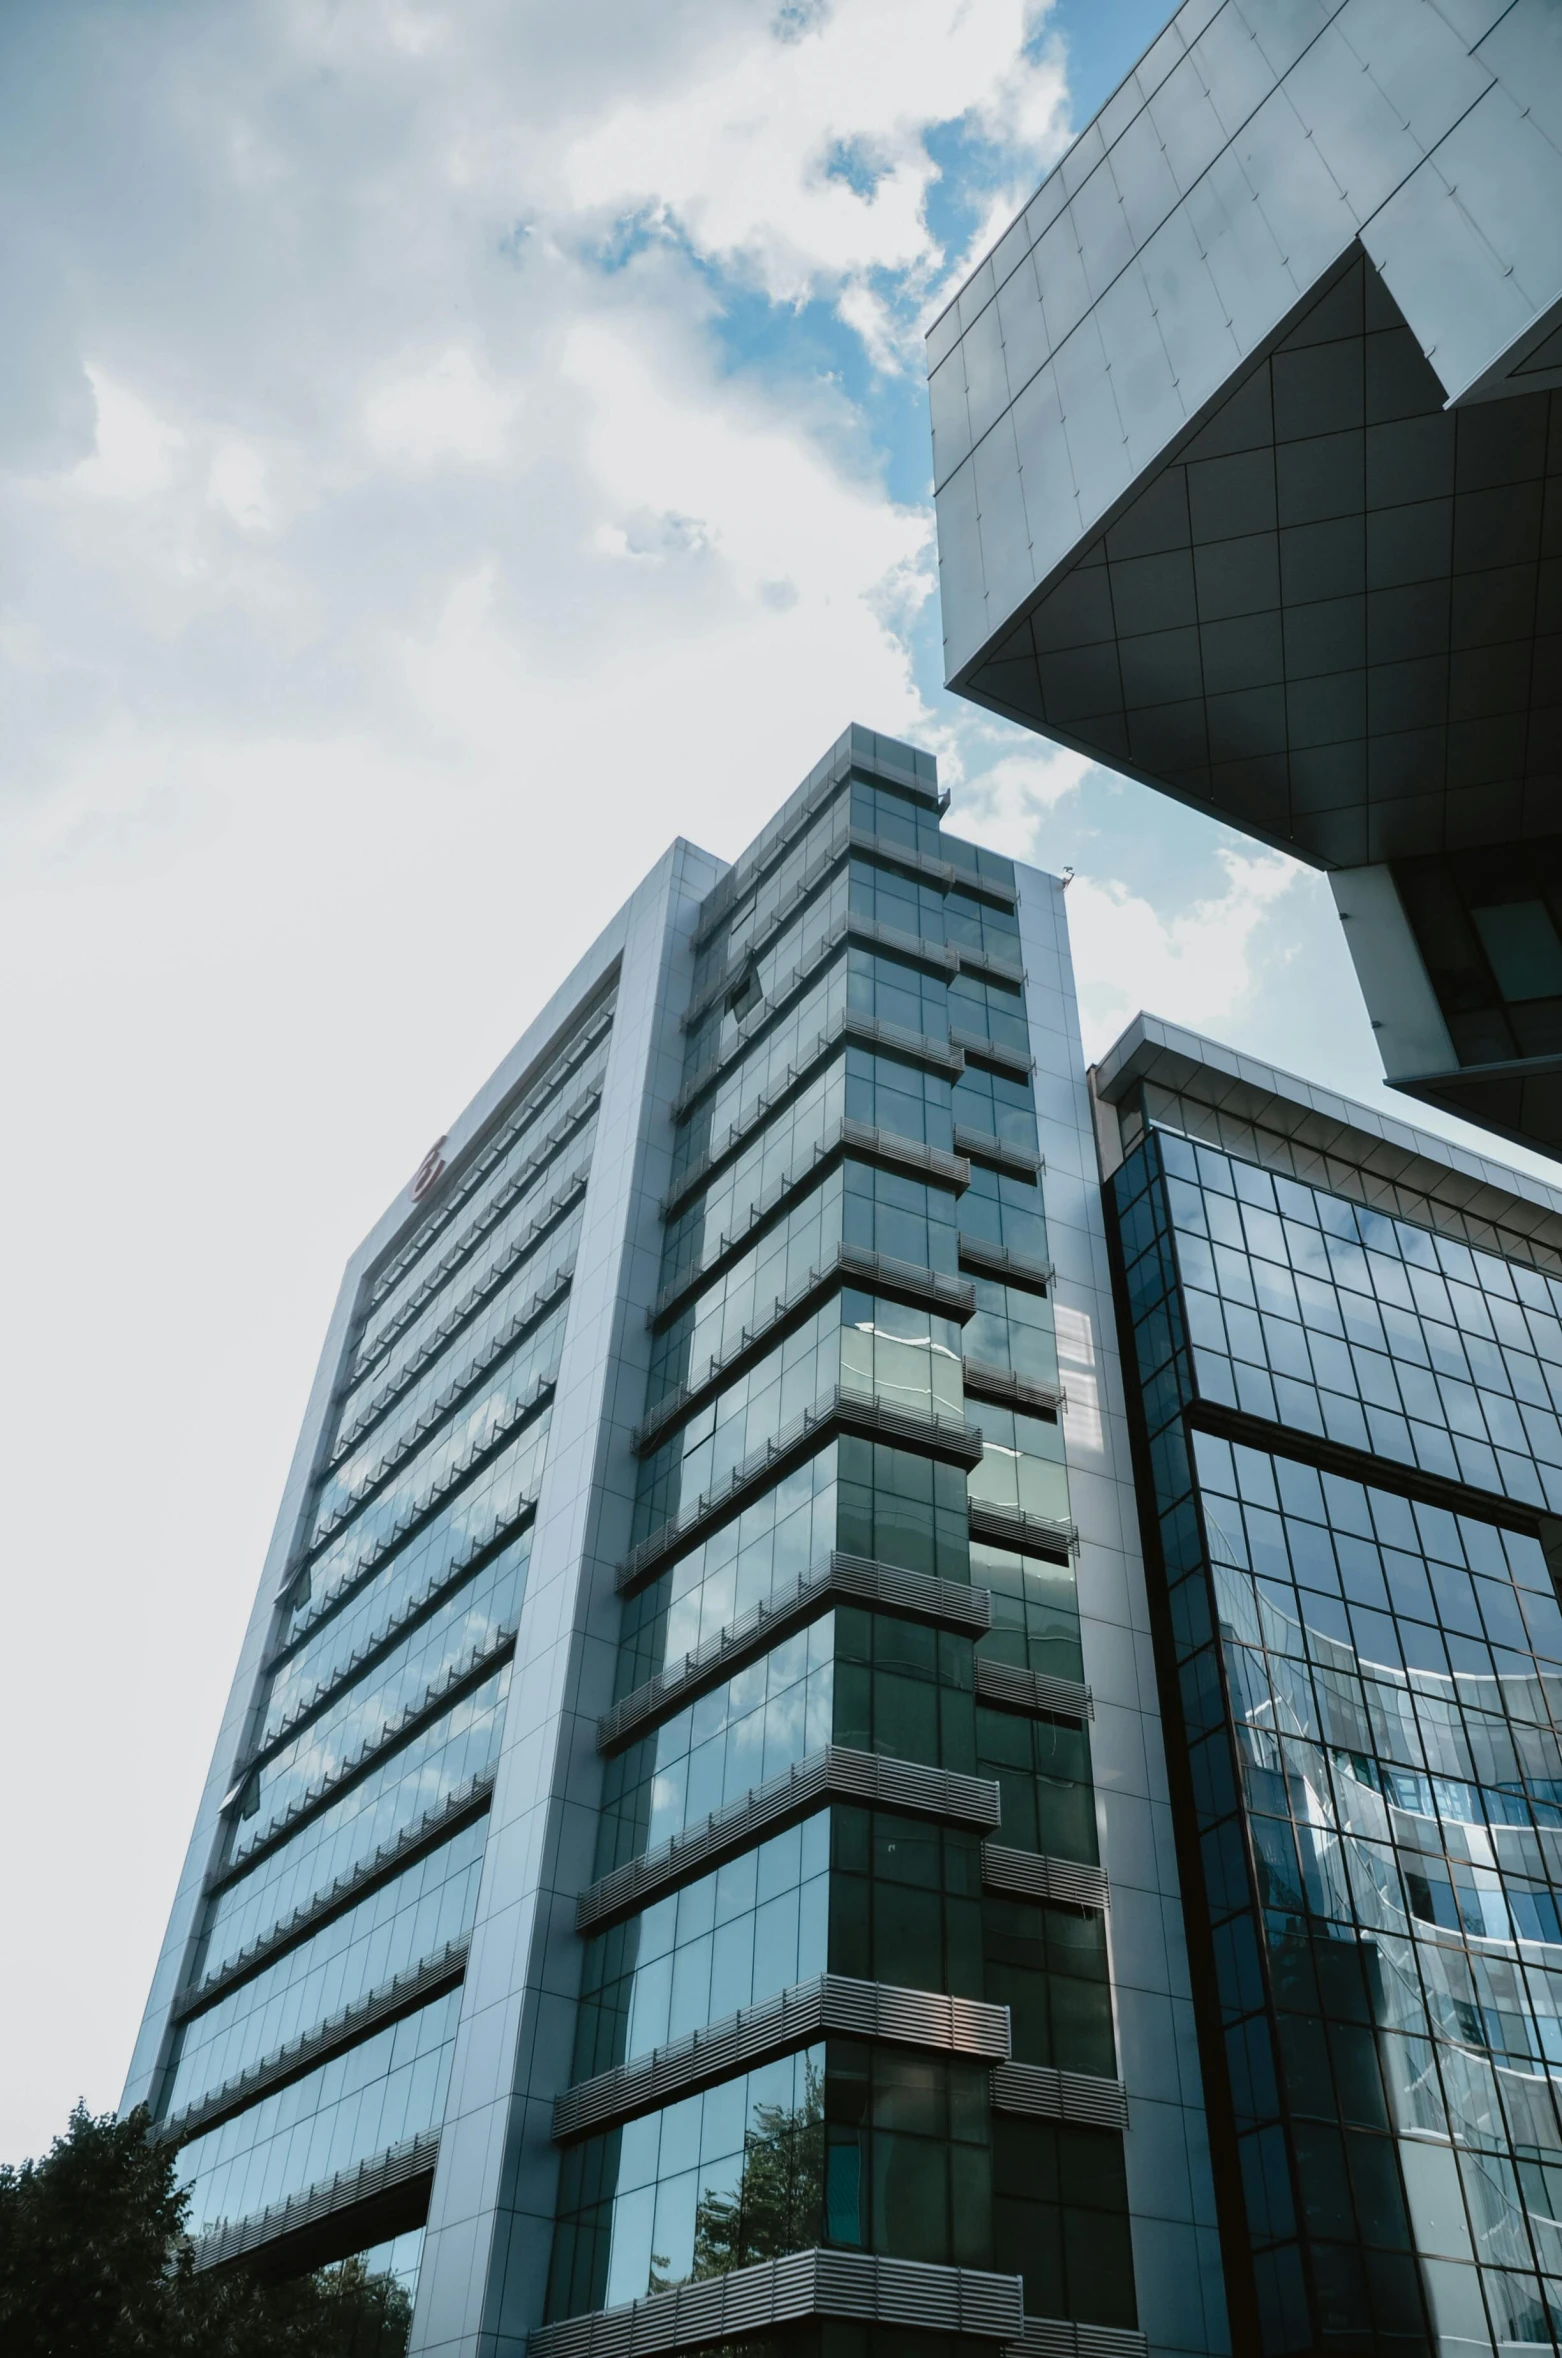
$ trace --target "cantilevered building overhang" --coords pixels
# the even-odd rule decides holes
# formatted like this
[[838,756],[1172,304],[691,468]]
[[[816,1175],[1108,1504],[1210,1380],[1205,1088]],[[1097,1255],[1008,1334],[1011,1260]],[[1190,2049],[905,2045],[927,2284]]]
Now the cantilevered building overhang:
[[1539,0],[1189,0],[929,334],[947,678],[961,694],[1329,870],[1391,1082],[1512,1137],[1562,1149],[1562,6]]

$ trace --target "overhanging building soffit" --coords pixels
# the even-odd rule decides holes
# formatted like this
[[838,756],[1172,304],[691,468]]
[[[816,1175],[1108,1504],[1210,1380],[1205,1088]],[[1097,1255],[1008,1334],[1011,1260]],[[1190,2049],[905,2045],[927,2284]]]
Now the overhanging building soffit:
[[1562,383],[1562,28],[1544,0],[1455,9],[1424,0],[1318,0],[1308,9],[1190,0],[929,336],[949,682],[982,703],[1321,865],[1345,865],[1554,828],[1561,752],[1545,517],[1562,465],[1550,396]]

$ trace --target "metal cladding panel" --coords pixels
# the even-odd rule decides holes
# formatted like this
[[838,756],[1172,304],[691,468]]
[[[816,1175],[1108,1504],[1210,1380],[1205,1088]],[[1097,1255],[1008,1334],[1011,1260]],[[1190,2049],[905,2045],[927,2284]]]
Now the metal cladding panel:
[[676,2288],[618,2308],[594,2312],[533,2331],[529,2343],[531,2358],[636,2358],[730,2339],[817,2314],[883,2322],[1012,2343],[1025,2331],[1020,2278],[980,2271],[835,2251],[810,2250]]
[[991,1592],[834,1551],[824,1563],[799,1576],[791,1586],[763,1600],[617,1702],[598,1722],[598,1743],[604,1749],[624,1742],[631,1734],[730,1673],[744,1661],[775,1644],[785,1631],[815,1615],[833,1596],[878,1606],[973,1635],[983,1634],[992,1624]]
[[746,1458],[709,1492],[698,1495],[633,1549],[619,1568],[618,1588],[628,1592],[705,1529],[730,1519],[746,1499],[775,1481],[788,1460],[806,1454],[838,1430],[912,1444],[946,1460],[970,1468],[981,1460],[981,1431],[956,1418],[905,1409],[892,1402],[838,1385],[793,1419],[778,1434]]
[[1033,2118],[1043,2118],[1093,2126],[1127,2129],[1129,2121],[1127,2098],[1121,2080],[1007,2061],[997,2064],[990,2075],[991,2103],[995,2111]]
[[1145,2358],[1150,2346],[1146,2336],[1138,2331],[1073,2323],[1065,2320],[1027,2318],[1022,2336],[1009,2347],[1008,2358]]
[[440,2140],[437,2131],[411,2139],[353,2170],[340,2173],[292,2199],[263,2212],[223,2226],[196,2244],[195,2265],[202,2270],[222,2265],[311,2226],[335,2212],[352,2208],[430,2173],[437,2162]]
[[[1081,1636],[1080,1676],[1088,1685],[1099,1866],[1020,1852],[1010,1828],[982,1845],[983,1885],[1079,1908],[1105,1909],[1113,1991],[1115,2058],[1132,2119],[1123,2143],[1139,2333],[1029,2318],[1022,2349],[1079,2352],[1100,2349],[1212,2354],[1230,2348],[1203,2111],[1202,2076],[1188,1995],[1189,1967],[1166,1797],[1168,1769],[1148,1634],[1149,1603],[1103,1233],[1096,1144],[1068,956],[1067,893],[1057,880],[1017,870],[1030,1031],[1046,1125],[1048,1246],[1054,1261],[1058,1362]],[[1153,556],[1157,535],[1147,529],[1139,543]]]
[[1098,1866],[1015,1849],[989,1841],[982,1845],[982,1880],[987,1888],[1102,1910],[1109,1904],[1108,1876]]
[[692,1879],[771,1831],[782,1828],[831,1797],[866,1802],[916,1815],[992,1829],[1001,1821],[999,1789],[995,1782],[830,1744],[706,1819],[614,1870],[580,1893],[576,1906],[576,1930],[585,1931],[646,1904],[654,1896]]
[[[947,677],[975,700],[1328,867],[1555,829],[1562,797],[1548,712],[1539,530],[1562,469],[1562,429],[1545,423],[1562,367],[1562,19],[1547,0],[1309,0],[1193,0],[1112,100],[929,336]],[[1535,665],[1466,653],[1458,612],[1465,588],[1503,564],[1530,569],[1529,612],[1517,630]],[[1398,655],[1399,608],[1423,585],[1442,592],[1445,627]],[[1534,464],[1504,473],[1474,407],[1502,396],[1516,448],[1539,444]]]
[[1011,2044],[1008,2007],[926,1991],[896,1987],[825,1973],[568,2089],[554,2104],[554,2135],[560,2139],[576,2137],[651,2109],[746,2066],[793,2050],[827,2031],[1007,2062]]
[[976,1663],[976,1691],[984,1700],[1030,1712],[1047,1712],[1070,1718],[1085,1719],[1094,1717],[1091,1690],[1082,1684],[998,1661],[982,1659]]

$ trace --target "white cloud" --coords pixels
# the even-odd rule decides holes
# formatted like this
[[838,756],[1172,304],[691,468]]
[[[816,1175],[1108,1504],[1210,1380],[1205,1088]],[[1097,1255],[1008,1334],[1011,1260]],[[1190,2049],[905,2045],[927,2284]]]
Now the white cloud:
[[[43,1148],[11,1171],[13,1223],[31,1247],[12,1270],[0,1418],[29,1477],[11,1503],[10,1553],[48,1576],[22,1585],[0,1662],[0,1775],[33,1793],[40,1757],[56,1772],[17,1830],[14,1872],[54,1931],[45,1968],[25,1942],[0,1961],[0,2012],[30,2025],[25,2079],[0,2092],[0,2156],[38,2146],[78,2091],[113,2102],[337,1273],[362,1230],[674,831],[735,852],[851,717],[971,755],[965,824],[1016,852],[1075,794],[1083,764],[926,711],[911,652],[932,582],[927,514],[888,496],[866,422],[824,369],[734,366],[724,273],[784,304],[828,298],[878,369],[906,368],[906,321],[954,267],[929,219],[942,155],[967,136],[962,200],[1004,218],[1057,144],[1063,78],[1033,0],[796,0],[776,17],[744,0],[520,10],[512,0],[243,0],[221,12],[145,0],[129,38],[108,0],[66,12],[23,0],[0,18],[0,184],[32,309],[9,311],[26,387],[0,379],[0,527],[27,547],[0,634],[10,708],[0,751],[0,976],[13,1094]],[[1256,916],[1280,890],[1253,861],[1187,930],[1107,884],[1071,895],[1087,987],[1202,1018],[1253,969]],[[101,1401],[89,1463],[58,1402],[76,1396],[84,1351]],[[67,1662],[57,1644],[61,1597],[85,1635]],[[6,35],[26,19],[32,46],[11,72]],[[44,149],[17,125],[69,123]]]
[[[0,1667],[0,1769],[19,1789],[45,1754],[58,1773],[13,1835],[7,1873],[55,1929],[46,1973],[26,1947],[0,1962],[0,2007],[32,2034],[0,2091],[0,2156],[39,2148],[77,2092],[114,2102],[338,1268],[383,1199],[676,830],[733,852],[850,718],[926,735],[908,638],[930,590],[928,518],[886,497],[863,421],[828,374],[733,369],[709,262],[765,287],[833,295],[879,367],[898,365],[896,307],[871,274],[943,267],[925,220],[931,127],[965,111],[979,128],[1013,108],[1024,6],[846,0],[781,41],[745,0],[544,12],[338,0],[239,5],[218,22],[149,0],[129,41],[99,0],[94,40],[30,0],[0,27],[0,191],[25,250],[7,327],[27,369],[0,384],[0,528],[29,549],[0,630],[9,722],[0,746],[0,974],[9,1084],[46,1149],[12,1172],[12,1217],[31,1245],[12,1275],[0,1415],[30,1476],[12,1505],[11,1553],[48,1571],[16,1596]],[[87,1348],[100,1399],[89,1461],[58,1411]],[[625,208],[667,228],[608,268],[603,243]],[[71,122],[77,134],[41,152],[10,118]],[[54,1628],[62,1596],[87,1635],[67,1665]],[[19,61],[5,44],[25,15],[32,45]],[[60,1755],[63,1717],[91,1739]]]
[[617,325],[585,321],[572,328],[559,355],[560,378],[578,396],[584,451],[596,495],[608,505],[610,522],[646,509],[664,520],[663,543],[720,563],[728,591],[752,600],[762,583],[789,578],[802,596],[841,607],[875,587],[883,576],[915,559],[929,542],[926,517],[889,506],[876,484],[845,479],[826,453],[765,399],[732,387],[713,388],[695,353],[666,343],[652,353]]
[[[1018,860],[1035,862],[1037,825],[1074,793],[1097,766],[1089,758],[1061,746],[1038,742],[1034,747],[987,758],[961,794],[961,825],[978,827],[982,841]],[[965,732],[968,743],[957,745],[949,768],[952,779],[961,780],[966,762],[987,752],[987,733],[980,728]]]
[[1247,853],[1224,847],[1217,854],[1227,878],[1225,889],[1164,917],[1148,900],[1109,878],[1077,875],[1068,895],[1069,926],[1087,1055],[1099,1054],[1132,1015],[1142,1009],[1163,1013],[1191,1026],[1219,1030],[1235,1018],[1256,982],[1262,959],[1286,954],[1261,933],[1277,904],[1306,871],[1280,853]]
[[222,442],[213,454],[208,479],[207,503],[245,531],[268,532],[274,528],[277,518],[263,457],[253,447],[237,441]]
[[426,467],[444,461],[491,467],[505,458],[519,395],[489,380],[468,349],[452,347],[421,368],[394,377],[371,393],[364,408],[364,432],[371,452],[379,458]]
[[176,460],[186,437],[177,427],[157,416],[149,404],[104,370],[89,364],[87,370],[96,405],[95,447],[91,455],[76,466],[73,478],[78,489],[90,497],[117,500],[144,500],[165,489],[173,478]]
[[[559,168],[577,207],[672,221],[703,255],[751,272],[774,300],[796,303],[821,290],[859,289],[870,271],[929,275],[944,259],[926,220],[927,196],[939,172],[924,137],[929,124],[966,120],[987,139],[1024,149],[1021,183],[1035,183],[1043,158],[1059,144],[1066,92],[1060,55],[1032,44],[1046,6],[1030,0],[838,0],[834,7],[794,18],[796,37],[766,42],[744,37],[735,21],[677,83],[626,96],[563,148]],[[883,333],[855,291],[848,308],[853,324],[870,326],[870,351]]]

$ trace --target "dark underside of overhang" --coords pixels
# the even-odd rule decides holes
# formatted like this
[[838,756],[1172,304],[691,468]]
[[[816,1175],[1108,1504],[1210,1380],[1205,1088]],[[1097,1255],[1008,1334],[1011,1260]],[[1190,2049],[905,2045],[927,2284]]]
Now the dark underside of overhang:
[[1358,248],[1278,343],[1234,378],[1217,409],[1138,486],[1133,500],[951,685],[983,705],[1321,866],[1344,866],[1562,831],[1562,392],[1519,392],[1449,412],[1437,379],[1375,270]]
[[1390,1080],[1389,1087],[1520,1145],[1554,1155],[1562,1152],[1562,1058],[1553,1057],[1499,1065],[1458,1068],[1443,1073]]

